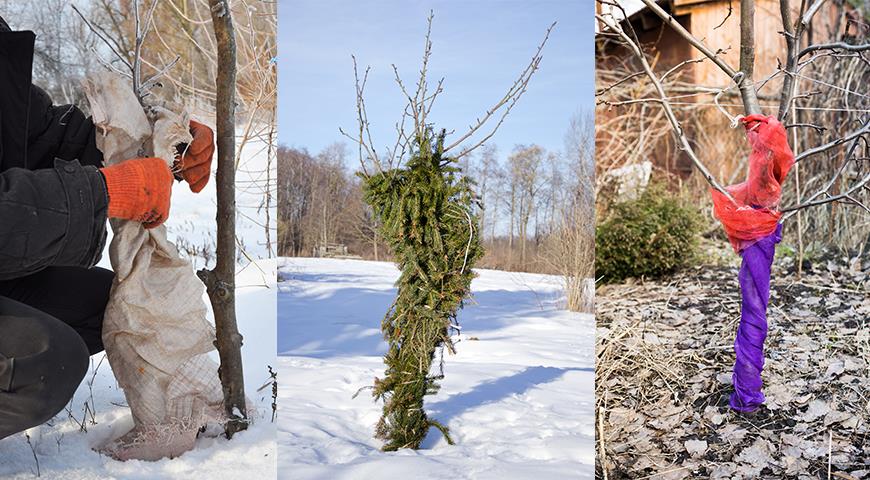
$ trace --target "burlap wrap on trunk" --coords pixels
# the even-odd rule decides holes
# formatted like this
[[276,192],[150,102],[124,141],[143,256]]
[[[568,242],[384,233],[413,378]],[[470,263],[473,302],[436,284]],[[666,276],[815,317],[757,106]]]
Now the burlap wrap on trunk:
[[[115,276],[103,326],[103,339],[109,362],[131,410],[135,426],[129,433],[105,446],[103,451],[119,459],[135,458],[149,460],[176,456],[193,447],[198,431],[208,424],[222,421],[222,392],[218,376],[218,365],[206,355],[214,349],[215,331],[207,319],[207,307],[203,299],[204,287],[187,259],[181,259],[176,248],[168,239],[164,225],[146,231],[139,222],[112,219],[110,223],[114,234],[108,251]],[[179,106],[146,97],[146,108],[140,104],[128,80],[114,73],[106,71],[91,76],[84,85],[97,129],[97,146],[103,153],[107,165],[138,157],[157,157],[173,164],[177,145],[189,144],[188,113]]]

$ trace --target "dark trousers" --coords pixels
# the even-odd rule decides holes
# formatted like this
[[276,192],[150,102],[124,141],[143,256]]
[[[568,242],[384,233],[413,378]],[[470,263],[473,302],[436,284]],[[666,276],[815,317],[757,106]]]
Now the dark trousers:
[[110,291],[113,273],[101,268],[51,267],[27,277],[0,282],[0,439],[46,422],[63,409],[77,389],[87,370],[90,355],[103,350],[101,335],[103,315]]

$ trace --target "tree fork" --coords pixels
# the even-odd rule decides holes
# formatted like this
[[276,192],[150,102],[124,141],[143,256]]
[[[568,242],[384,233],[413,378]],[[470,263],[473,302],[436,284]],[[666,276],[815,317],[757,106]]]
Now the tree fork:
[[216,108],[217,171],[216,176],[217,198],[217,234],[215,267],[211,270],[202,269],[197,273],[206,287],[215,315],[216,339],[215,343],[220,359],[219,375],[223,391],[225,413],[228,419],[225,428],[226,438],[232,438],[235,433],[246,429],[248,424],[245,397],[241,348],[243,339],[238,330],[235,308],[235,260],[236,256],[235,231],[235,121],[236,48],[235,35],[231,12],[227,0],[209,0],[217,49]]

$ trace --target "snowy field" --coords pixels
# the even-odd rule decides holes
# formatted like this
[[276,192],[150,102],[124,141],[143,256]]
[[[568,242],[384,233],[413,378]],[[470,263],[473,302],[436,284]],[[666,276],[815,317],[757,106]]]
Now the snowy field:
[[289,480],[393,478],[522,480],[594,478],[594,317],[561,310],[560,280],[552,276],[481,270],[472,285],[474,298],[458,316],[463,330],[455,356],[445,355],[442,388],[438,394],[427,398],[427,412],[450,428],[456,446],[447,445],[437,429],[432,428],[420,451],[380,452],[381,442],[371,437],[381,409],[366,389],[352,399],[353,395],[383,373],[382,354],[387,350],[378,326],[394,297],[398,271],[391,263],[329,259],[279,259],[278,335],[279,371],[278,441],[280,478]]
[[[237,273],[237,314],[240,331],[244,337],[243,358],[246,380],[246,392],[257,408],[252,426],[229,441],[223,438],[199,440],[195,449],[174,460],[119,462],[96,453],[92,448],[124,433],[132,426],[132,419],[123,396],[102,353],[91,357],[91,369],[67,409],[47,424],[28,430],[33,449],[28,444],[24,433],[0,440],[0,479],[36,479],[38,462],[40,478],[71,480],[112,479],[193,479],[212,478],[231,479],[254,478],[276,478],[275,425],[271,421],[271,387],[256,392],[269,378],[267,367],[275,362],[276,260],[267,258],[263,193],[265,186],[267,145],[260,141],[245,146],[237,175],[238,235],[243,237],[247,257],[242,256]],[[213,244],[215,236],[215,188],[213,179],[200,194],[192,194],[185,183],[176,184],[173,190],[170,218],[166,223],[171,239],[199,246]],[[207,262],[203,256],[191,257],[196,268],[202,268]],[[110,269],[107,252],[99,265]],[[84,419],[85,432],[80,425]]]

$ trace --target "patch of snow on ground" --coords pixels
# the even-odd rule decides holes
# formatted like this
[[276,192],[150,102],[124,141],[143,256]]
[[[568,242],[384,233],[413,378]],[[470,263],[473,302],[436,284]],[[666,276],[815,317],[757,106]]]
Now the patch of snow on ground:
[[[232,479],[251,478],[276,478],[275,424],[271,423],[271,388],[256,391],[268,378],[267,365],[274,365],[275,332],[274,328],[275,294],[275,278],[275,260],[263,260],[250,265],[237,276],[237,307],[239,327],[244,339],[243,358],[246,380],[246,392],[258,410],[252,426],[229,441],[222,437],[198,440],[196,448],[176,459],[153,462],[133,461],[119,462],[94,452],[92,448],[124,433],[132,427],[132,419],[123,394],[117,385],[108,362],[102,353],[91,357],[92,366],[68,408],[48,423],[28,431],[35,448],[42,479],[84,480],[109,479],[191,479],[214,478]],[[36,479],[37,465],[24,433],[0,440],[0,479]],[[85,416],[86,432],[81,431],[79,424]],[[93,417],[85,411],[85,404],[96,413]],[[213,356],[217,362],[217,352]]]
[[380,332],[381,319],[394,298],[398,271],[392,263],[351,260],[298,258],[280,260],[278,308],[279,398],[278,442],[280,478],[297,480],[387,478],[467,479],[573,479],[594,477],[594,317],[563,311],[560,279],[552,276],[481,270],[472,285],[474,298],[458,316],[463,330],[455,355],[445,355],[442,388],[438,394],[427,398],[426,411],[449,427],[456,445],[449,446],[434,427],[419,451],[380,452],[381,442],[372,437],[381,409],[367,389],[352,397],[362,387],[369,387],[376,376],[383,376],[382,354],[387,350]]

